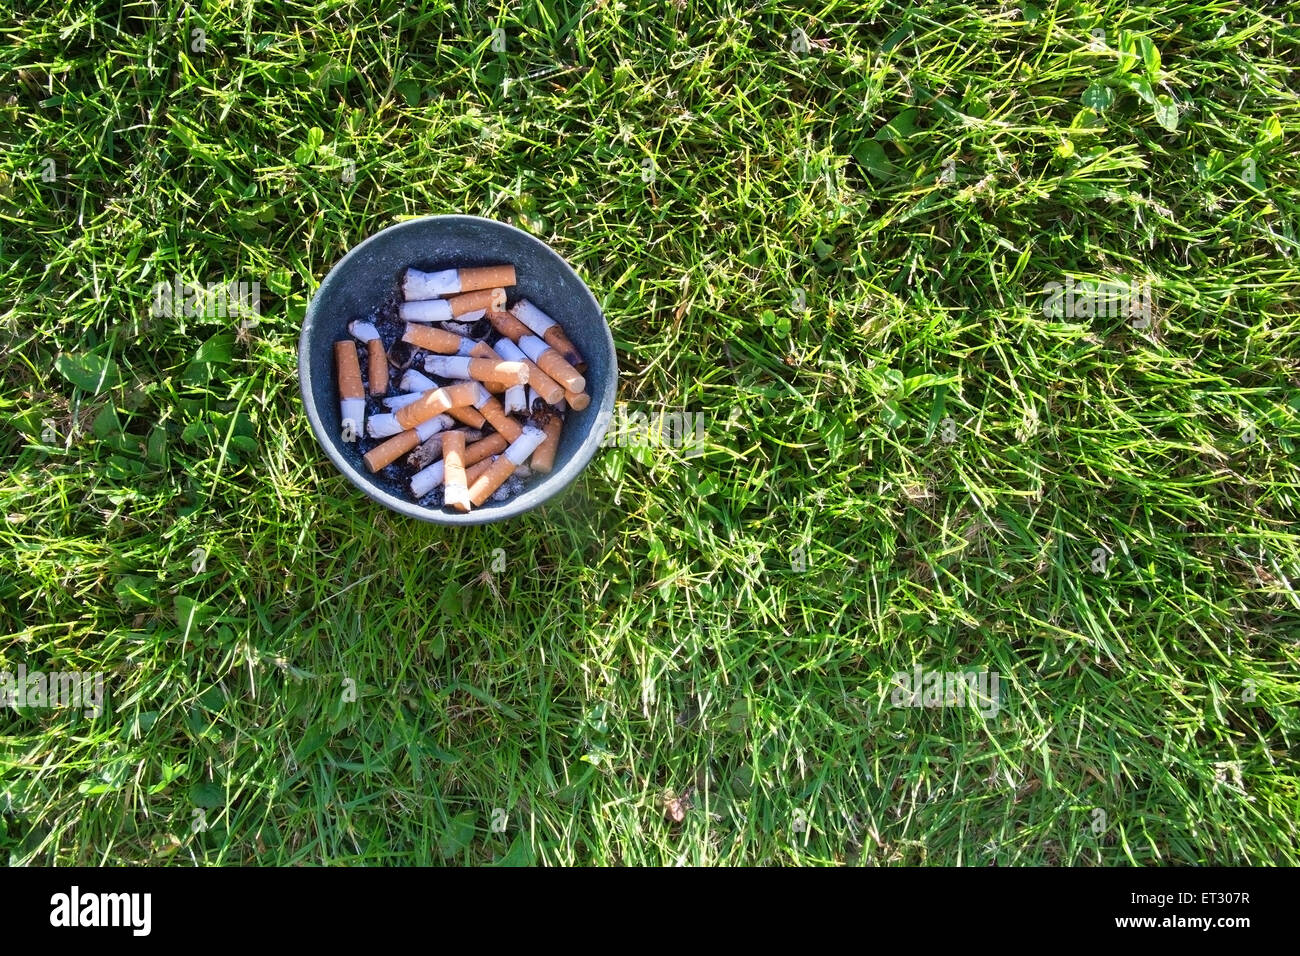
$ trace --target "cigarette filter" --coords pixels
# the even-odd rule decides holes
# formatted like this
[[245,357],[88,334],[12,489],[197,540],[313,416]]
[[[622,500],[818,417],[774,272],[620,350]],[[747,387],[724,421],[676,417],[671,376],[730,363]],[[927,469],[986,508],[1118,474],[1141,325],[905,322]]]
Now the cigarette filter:
[[584,392],[570,392],[566,390],[563,400],[575,411],[581,411],[590,405],[591,399],[590,395]]
[[341,426],[346,436],[348,421],[352,423],[352,435],[360,435],[365,415],[365,396],[355,344],[351,341],[342,341],[334,343],[336,368],[340,398]]
[[487,472],[490,468],[501,456],[494,455],[481,461],[466,469],[467,483],[472,486],[475,481],[482,475]]
[[576,393],[584,391],[586,382],[582,375],[554,349],[543,340],[534,336],[524,336],[517,343],[518,347],[548,375],[562,384],[566,390]]
[[450,432],[444,437],[443,448],[443,462],[444,504],[467,512],[470,507],[463,456],[465,445],[463,436],[457,432]]
[[463,459],[467,468],[504,451],[508,447],[509,441],[502,435],[498,433],[482,438],[467,446],[464,453]]
[[454,408],[472,405],[477,399],[480,386],[474,382],[470,381],[440,388],[425,393],[419,400],[396,411],[393,416],[402,429],[411,428],[430,418]]
[[430,299],[483,289],[516,285],[516,273],[513,265],[505,265],[451,269],[428,273],[409,268],[404,275],[403,294],[408,301]]
[[444,330],[416,324],[408,323],[403,336],[403,341],[436,353],[454,355],[459,348],[462,337]]
[[500,307],[504,309],[505,297],[505,288],[488,288],[457,295],[447,300],[452,313],[451,317],[461,321],[471,321],[468,317],[470,313],[479,312],[475,319],[482,316],[486,310],[499,303]]
[[563,398],[564,388],[549,376],[518,347],[509,337],[499,340],[495,347],[502,358],[511,361],[522,361],[529,369],[529,385],[550,405]]
[[479,408],[483,415],[494,428],[512,442],[518,439],[521,433],[522,429],[518,422],[506,415],[502,405],[497,399],[491,397]]
[[476,409],[472,407],[451,408],[447,414],[464,424],[472,428],[481,428],[486,424],[486,420],[482,414]]
[[487,315],[490,323],[501,335],[516,343],[521,338],[533,333],[510,312],[495,310],[488,310]]
[[544,432],[531,424],[522,429],[520,436],[514,439],[503,455],[494,460],[490,467],[469,486],[469,494],[472,505],[476,507],[481,505],[511,476],[518,465],[524,464],[532,453],[546,437]]
[[425,323],[450,321],[453,317],[449,302],[444,299],[428,299],[403,303],[398,306],[399,317],[405,321]]
[[385,352],[382,340],[375,326],[371,323],[353,320],[349,325],[349,330],[352,335],[365,343],[368,357],[369,386],[371,396],[380,396],[387,392],[389,380],[388,358]]
[[543,427],[545,438],[533,453],[531,460],[531,466],[534,471],[548,473],[553,469],[555,459],[562,431],[562,419],[556,415],[551,417]]
[[536,335],[540,337],[559,352],[571,364],[577,368],[585,368],[585,361],[559,324],[548,315],[526,299],[521,299],[510,311]]
[[452,356],[432,355],[425,360],[425,371],[444,378],[465,379],[472,379],[483,382],[494,382],[508,386],[525,384],[528,380],[528,367],[522,363],[464,356]]
[[[385,442],[375,447],[363,457],[372,473],[378,471],[417,446],[420,442],[429,440],[443,430],[455,423],[448,415],[440,415],[421,423],[415,428],[400,432]],[[376,418],[386,419],[392,416],[371,416],[371,423]]]
[[516,271],[514,265],[505,265],[463,268],[458,270],[460,287],[458,291],[462,293],[477,290],[512,286],[516,285]]

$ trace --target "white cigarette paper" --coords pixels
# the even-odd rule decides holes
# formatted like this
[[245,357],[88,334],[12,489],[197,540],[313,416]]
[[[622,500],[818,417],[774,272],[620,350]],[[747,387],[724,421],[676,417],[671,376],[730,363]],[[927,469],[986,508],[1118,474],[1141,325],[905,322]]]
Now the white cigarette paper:
[[341,404],[341,421],[346,422],[352,422],[354,427],[353,434],[359,434],[360,426],[365,416],[366,403],[364,399],[342,399]]
[[522,336],[517,345],[535,364],[542,355],[551,348],[545,341],[535,336]]
[[408,267],[403,282],[403,295],[408,302],[414,300],[430,300],[459,293],[461,288],[458,269],[450,269],[427,273]]
[[394,414],[380,414],[370,416],[366,422],[366,432],[373,438],[389,437],[406,430],[398,422]]
[[383,403],[391,412],[417,401],[424,397],[425,392],[431,389],[428,389],[416,392],[409,392],[396,396],[384,398]]
[[514,385],[507,388],[504,394],[502,402],[505,413],[510,414],[527,410],[526,388],[522,385]]
[[446,299],[428,299],[426,300],[406,302],[399,305],[399,315],[403,320],[423,323],[438,322],[445,322],[453,318],[450,306]]
[[553,319],[526,299],[522,299],[509,311],[538,337],[543,337],[548,329],[557,324]]
[[372,323],[355,320],[349,323],[349,333],[359,340],[367,343],[380,338],[379,332]]
[[504,454],[513,464],[517,466],[525,464],[528,458],[546,437],[543,430],[529,424],[524,427],[520,437],[513,442],[506,450]]
[[[471,379],[468,368],[470,360],[466,352],[462,351],[455,356],[429,355],[425,361],[425,371],[443,378],[463,380]],[[461,349],[465,348],[463,339]]]
[[410,481],[412,493],[417,499],[422,497],[437,487],[442,486],[444,471],[444,462],[440,460],[414,474]]
[[399,388],[405,392],[422,392],[439,387],[437,383],[417,370],[411,368],[404,375],[399,384]]
[[440,414],[417,425],[415,429],[418,438],[421,442],[426,441],[432,436],[457,424],[455,420],[446,414]]

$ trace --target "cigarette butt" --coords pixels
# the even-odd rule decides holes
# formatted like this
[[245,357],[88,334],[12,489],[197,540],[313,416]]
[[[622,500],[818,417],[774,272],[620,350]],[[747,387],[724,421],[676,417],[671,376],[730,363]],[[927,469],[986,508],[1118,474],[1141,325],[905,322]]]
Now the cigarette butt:
[[516,465],[507,456],[503,454],[492,461],[489,467],[475,479],[469,489],[469,496],[471,503],[475,506],[481,506],[514,472]]
[[496,455],[492,455],[478,462],[466,470],[467,483],[472,486],[475,481],[490,468],[495,461],[501,456]]
[[387,414],[374,414],[367,417],[365,431],[371,438],[387,438],[408,430],[407,426],[401,424],[392,412]]
[[369,469],[373,474],[394,461],[399,457],[415,448],[419,443],[418,435],[414,429],[409,429],[387,440],[364,455],[364,459]]
[[454,296],[447,300],[452,313],[452,317],[464,321],[468,321],[464,317],[473,312],[488,309],[498,302],[504,305],[505,293],[504,288],[487,288]]
[[436,355],[427,357],[424,369],[431,374],[445,378],[472,379],[483,382],[494,382],[508,386],[525,384],[528,380],[528,367],[520,362],[504,361],[496,359]]
[[[374,438],[384,438],[397,435],[409,429],[393,414],[370,415],[366,423],[367,433]],[[451,426],[455,421],[446,414],[437,414],[418,423],[413,427],[420,441],[425,440],[435,433]]]
[[467,446],[464,453],[463,460],[467,468],[502,452],[507,448],[509,443],[505,436],[498,433],[484,437]]
[[429,299],[425,300],[401,303],[398,307],[399,317],[404,321],[421,323],[444,322],[451,320],[453,315],[447,299]]
[[[389,412],[393,412],[420,399],[425,391],[429,391],[431,389],[426,389],[418,392],[406,392],[396,396],[386,397],[381,400]],[[438,387],[434,384],[433,388]]]
[[[422,469],[442,457],[442,443],[445,437],[449,432],[441,432],[430,437],[419,445],[407,458],[408,465],[417,469]],[[477,442],[482,438],[482,433],[474,429],[459,429],[466,443]]]
[[566,390],[563,400],[575,411],[581,411],[590,405],[591,399],[590,395],[584,392],[570,392]]
[[[413,495],[418,499],[444,483],[445,460],[440,459],[425,467],[411,477],[411,487]],[[490,467],[496,456],[488,454],[471,466],[466,468],[466,484],[470,485],[484,472]],[[477,445],[483,445],[489,438],[466,447],[463,459],[470,457]],[[503,449],[507,446],[503,442],[499,447]]]
[[418,347],[440,354],[455,355],[460,346],[462,337],[444,330],[416,324],[408,323],[405,330],[402,340]]
[[543,427],[545,438],[533,453],[531,459],[531,466],[534,471],[548,473],[552,470],[562,431],[562,419],[556,414],[550,418]]
[[399,383],[399,388],[405,392],[421,392],[437,388],[437,383],[415,369],[409,369],[403,376]]
[[474,346],[467,354],[472,357],[485,358],[500,360],[505,357],[501,355],[485,342],[477,342]]
[[518,422],[506,415],[500,402],[496,398],[492,398],[479,408],[483,415],[494,428],[512,442],[518,439],[521,433],[522,429]]
[[544,372],[509,338],[504,338],[497,343],[497,350],[504,359],[514,361],[522,361],[529,369],[529,377],[528,384],[550,405],[561,399],[564,393],[563,387]]
[[486,314],[494,329],[513,343],[517,343],[521,338],[531,334],[529,328],[510,312],[494,310],[489,310]]
[[516,271],[514,265],[506,265],[463,268],[459,270],[459,292],[463,293],[478,290],[512,286],[516,285]]
[[469,360],[469,374],[478,381],[498,382],[507,386],[516,385],[522,386],[529,381],[529,372],[527,366],[520,362],[474,358]]
[[458,293],[460,289],[458,270],[450,269],[428,273],[409,267],[404,274],[403,285],[403,295],[406,300],[426,300]]
[[344,399],[364,399],[365,395],[360,372],[360,367],[355,344],[350,341],[335,342],[335,355],[340,397]]
[[478,396],[478,386],[476,382],[468,381],[426,392],[418,401],[397,410],[393,416],[402,428],[413,428],[432,417],[456,408],[472,405]]
[[413,497],[419,499],[442,484],[443,476],[444,462],[440,459],[417,472],[410,478],[410,485]]
[[340,397],[341,427],[345,440],[352,440],[349,436],[355,437],[361,433],[365,415],[365,398],[356,346],[352,341],[335,342],[335,356],[338,385]]
[[504,396],[502,400],[503,410],[508,414],[527,411],[527,398],[526,387],[520,383],[506,388]]
[[487,423],[485,418],[478,410],[471,407],[452,408],[446,413],[458,421],[472,428],[481,428]]
[[517,344],[547,375],[563,385],[566,391],[581,392],[585,389],[585,380],[568,361],[541,339],[534,336],[524,336]]
[[541,429],[528,425],[522,429],[521,434],[515,439],[501,456],[494,460],[488,470],[474,480],[469,489],[469,497],[474,507],[480,506],[511,476],[518,465],[524,464],[536,448],[545,438],[545,434]]
[[387,393],[389,385],[389,367],[388,360],[381,338],[377,337],[366,344],[368,359],[369,383],[371,396],[381,396]]
[[563,358],[580,371],[585,370],[586,362],[565,333],[561,325],[540,309],[526,299],[521,299],[510,311],[537,336],[557,350]]
[[585,372],[587,365],[583,357],[561,327],[557,324],[548,331],[543,340],[553,347],[564,359],[580,372]]
[[457,432],[449,432],[443,439],[443,465],[444,505],[454,507],[464,512],[470,510],[470,504],[463,456],[465,449],[464,436]]

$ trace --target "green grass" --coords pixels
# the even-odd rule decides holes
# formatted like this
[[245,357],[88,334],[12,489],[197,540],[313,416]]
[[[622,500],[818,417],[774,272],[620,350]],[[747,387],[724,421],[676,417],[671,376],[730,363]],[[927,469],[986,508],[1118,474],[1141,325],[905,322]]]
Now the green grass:
[[[1300,735],[1300,317],[1296,309],[1299,5],[1040,3],[1037,10],[886,2],[477,5],[341,3],[12,3],[0,16],[3,309],[0,354],[0,668],[104,673],[109,705],[98,718],[63,709],[0,710],[0,848],[12,863],[1046,864],[1300,864],[1296,750]],[[365,501],[333,470],[310,432],[296,388],[296,337],[312,290],[349,247],[403,216],[467,212],[511,221],[548,241],[579,270],[607,312],[623,368],[618,399],[634,411],[703,414],[704,454],[671,447],[606,447],[565,497],[515,522],[455,532],[404,520]],[[261,322],[149,316],[151,286],[173,278],[261,283]],[[1001,711],[891,707],[892,674],[913,669],[999,671]],[[1044,314],[1049,282],[1148,281],[1152,319]]]

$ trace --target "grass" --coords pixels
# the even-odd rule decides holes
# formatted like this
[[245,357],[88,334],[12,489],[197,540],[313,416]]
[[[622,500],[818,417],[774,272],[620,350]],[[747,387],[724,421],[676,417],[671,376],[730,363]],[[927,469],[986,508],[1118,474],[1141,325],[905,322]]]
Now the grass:
[[[1297,314],[1297,4],[1048,2],[1018,9],[852,0],[798,4],[484,3],[12,3],[0,16],[0,64],[12,79],[0,109],[0,213],[6,286],[0,354],[0,668],[104,673],[104,713],[29,707],[0,711],[0,848],[13,864],[241,863],[850,864],[1300,864],[1296,759],[1300,660],[1300,318]],[[331,468],[309,430],[296,387],[296,335],[312,290],[349,247],[401,217],[461,211],[511,221],[548,241],[580,271],[606,310],[619,351],[626,410],[701,414],[704,449],[610,445],[564,498],[518,521],[460,532],[412,523],[370,505]],[[171,280],[261,283],[261,320],[149,314],[151,286]],[[894,707],[893,674],[998,671],[1000,709]],[[1046,309],[1053,283],[1138,282],[1150,317]]]

